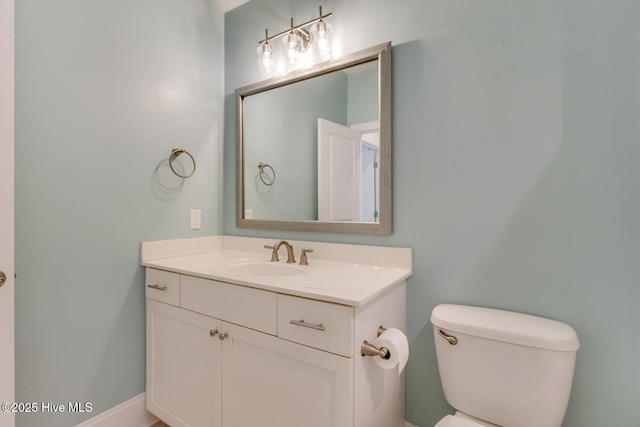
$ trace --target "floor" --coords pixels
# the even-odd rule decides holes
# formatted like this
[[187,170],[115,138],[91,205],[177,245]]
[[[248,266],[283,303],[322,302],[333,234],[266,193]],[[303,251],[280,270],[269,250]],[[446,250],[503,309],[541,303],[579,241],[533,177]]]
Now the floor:
[[157,423],[150,427],[169,427],[168,425],[160,421],[160,422]]

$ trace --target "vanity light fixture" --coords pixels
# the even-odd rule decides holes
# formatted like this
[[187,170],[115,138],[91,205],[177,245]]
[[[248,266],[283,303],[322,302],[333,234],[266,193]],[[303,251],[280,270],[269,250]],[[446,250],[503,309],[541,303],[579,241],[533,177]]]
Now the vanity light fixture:
[[268,74],[274,71],[276,68],[278,61],[277,55],[278,51],[274,47],[269,41],[268,31],[269,30],[265,29],[265,42],[260,44],[257,50],[258,60],[259,65],[262,71]]
[[324,21],[322,11],[322,5],[319,9],[320,18],[313,26],[311,30],[311,36],[312,36],[314,52],[323,57],[331,55],[332,51],[332,35],[333,31],[331,25]]
[[[331,55],[332,26],[324,20],[332,15],[333,13],[323,14],[321,5],[319,8],[319,17],[298,25],[294,25],[294,21],[291,17],[290,28],[272,36],[267,35],[269,30],[265,29],[265,38],[259,42],[258,53],[258,59],[260,68],[269,75],[278,68],[279,57],[278,50],[274,44],[270,43],[271,40],[282,37],[282,51],[287,67],[291,69],[295,68],[303,62],[303,56],[313,44],[313,52],[320,57],[325,58]],[[310,32],[306,27],[313,26]]]
[[287,61],[290,66],[295,66],[301,63],[301,53],[305,52],[308,50],[310,42],[310,35],[308,31],[303,28],[295,28],[294,25],[293,18],[291,18],[291,27],[286,36],[282,38],[283,48]]

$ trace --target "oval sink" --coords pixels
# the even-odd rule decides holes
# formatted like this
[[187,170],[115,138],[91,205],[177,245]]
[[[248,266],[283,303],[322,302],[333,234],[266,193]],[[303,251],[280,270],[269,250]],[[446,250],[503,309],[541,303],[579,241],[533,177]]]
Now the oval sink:
[[238,275],[243,275],[277,277],[290,276],[305,274],[306,269],[295,264],[280,263],[274,262],[260,262],[256,263],[246,263],[231,265],[225,269],[228,273]]

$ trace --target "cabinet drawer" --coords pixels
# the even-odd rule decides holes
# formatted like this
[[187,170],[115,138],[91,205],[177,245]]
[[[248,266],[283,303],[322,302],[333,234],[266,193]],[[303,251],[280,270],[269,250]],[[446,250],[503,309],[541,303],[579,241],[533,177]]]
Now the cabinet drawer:
[[180,307],[180,275],[175,273],[150,268],[146,268],[146,297],[162,302]]
[[284,295],[278,295],[278,337],[348,357],[353,357],[354,339],[354,313],[352,307]]
[[181,307],[229,322],[273,335],[277,335],[277,294],[267,291],[205,279],[182,275],[181,281]]

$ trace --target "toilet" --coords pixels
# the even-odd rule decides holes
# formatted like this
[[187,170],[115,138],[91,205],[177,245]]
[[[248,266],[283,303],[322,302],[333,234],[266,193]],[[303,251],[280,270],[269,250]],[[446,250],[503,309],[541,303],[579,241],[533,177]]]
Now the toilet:
[[445,398],[457,411],[454,415],[447,415],[437,423],[435,427],[561,427],[570,395],[577,351],[580,345],[576,332],[567,324],[536,316],[488,308],[448,304],[442,304],[433,309],[431,319],[433,325],[438,367]]

